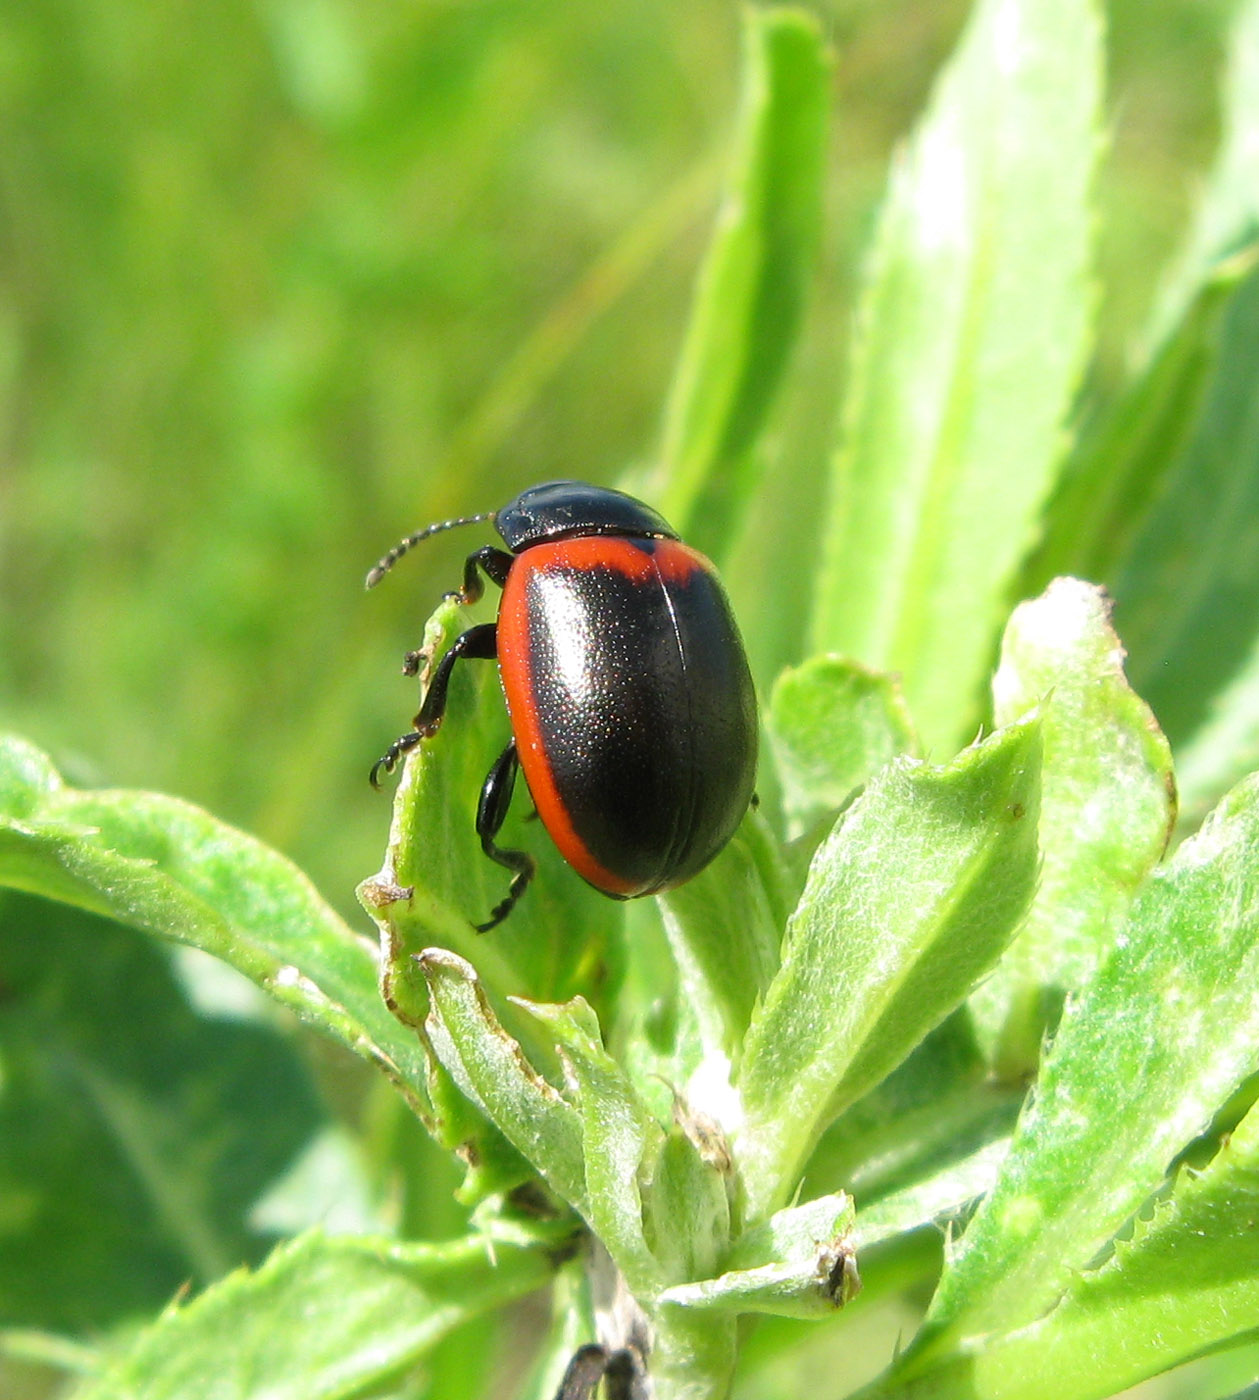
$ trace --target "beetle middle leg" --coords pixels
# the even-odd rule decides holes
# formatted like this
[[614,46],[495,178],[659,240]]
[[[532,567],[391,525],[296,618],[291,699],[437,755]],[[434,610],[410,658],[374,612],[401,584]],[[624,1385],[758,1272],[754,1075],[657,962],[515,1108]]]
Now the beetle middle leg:
[[395,740],[372,768],[370,778],[373,787],[378,787],[380,772],[392,773],[401,757],[423,739],[437,732],[445,713],[450,675],[456,662],[462,659],[477,659],[492,660],[497,658],[497,628],[493,622],[472,627],[456,638],[437,666],[418,713],[413,721],[413,730]]
[[488,921],[474,926],[478,932],[487,932],[503,921],[523,894],[535,872],[536,866],[532,857],[521,850],[499,848],[494,840],[503,825],[510,803],[519,765],[516,743],[512,739],[490,769],[480,795],[475,827],[485,856],[513,872],[508,894],[492,911]]

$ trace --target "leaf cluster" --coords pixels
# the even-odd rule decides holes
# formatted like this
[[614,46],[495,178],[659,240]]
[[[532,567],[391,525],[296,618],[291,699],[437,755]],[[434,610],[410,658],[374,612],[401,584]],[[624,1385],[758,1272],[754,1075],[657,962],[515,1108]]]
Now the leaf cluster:
[[[1102,28],[1096,0],[979,0],[894,171],[870,246],[818,546],[785,553],[774,590],[753,591],[757,541],[801,527],[783,491],[778,431],[820,241],[831,62],[816,22],[794,8],[749,11],[734,156],[670,401],[657,473],[632,482],[724,567],[762,665],[785,596],[809,629],[796,661],[766,688],[762,803],[705,873],[652,905],[623,909],[583,887],[524,818],[506,836],[539,853],[537,884],[500,932],[482,939],[470,927],[500,896],[501,872],[482,859],[468,813],[504,728],[493,668],[456,667],[448,722],[406,762],[383,868],[359,888],[379,940],[350,929],[292,864],[251,837],[172,797],[69,787],[43,752],[15,737],[0,746],[0,877],[23,935],[2,944],[1,1256],[39,1249],[66,1199],[57,1180],[91,1116],[107,1124],[119,1161],[93,1164],[93,1192],[131,1173],[146,1185],[145,1268],[120,1283],[120,1307],[99,1310],[101,1254],[68,1253],[48,1295],[0,1282],[4,1349],[79,1370],[78,1397],[476,1395],[492,1319],[548,1285],[552,1302],[512,1393],[547,1400],[582,1342],[634,1349],[659,1400],[724,1396],[792,1343],[792,1323],[822,1323],[840,1343],[874,1300],[927,1285],[922,1325],[879,1375],[836,1379],[864,1397],[1037,1400],[1050,1373],[1061,1400],[1098,1400],[1157,1372],[1255,1340],[1259,1127],[1259,756],[1253,375],[1259,356],[1252,127],[1259,69],[1259,3],[1238,8],[1219,162],[1142,354],[1118,394],[1095,391],[1094,191],[1104,120]],[[224,962],[383,1077],[363,1137],[403,1169],[407,1199],[348,1230],[284,1226],[285,1200],[242,1214],[318,1120],[292,1033],[251,1000],[208,1023],[178,998],[175,964],[120,934],[119,924]],[[144,980],[167,1013],[127,1055],[109,1041],[115,987]],[[116,1328],[174,1268],[198,1287],[131,1332]],[[452,602],[431,618],[424,652],[437,656],[463,624]],[[57,924],[64,908],[87,915],[91,955]],[[347,1151],[327,1144],[313,1167],[345,1182]],[[231,1101],[246,1141],[206,1132]],[[457,1219],[433,1203],[454,1185],[447,1158],[460,1162]],[[213,994],[195,960],[182,974],[193,995]],[[53,1104],[55,1134],[29,1128]]]

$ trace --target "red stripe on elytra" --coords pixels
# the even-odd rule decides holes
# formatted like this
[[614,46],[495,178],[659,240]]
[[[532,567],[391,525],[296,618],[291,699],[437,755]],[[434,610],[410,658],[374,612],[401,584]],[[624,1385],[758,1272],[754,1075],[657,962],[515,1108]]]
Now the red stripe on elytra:
[[553,770],[544,743],[534,695],[529,643],[530,622],[527,595],[528,575],[554,565],[572,568],[610,567],[644,583],[654,571],[651,556],[619,539],[585,537],[533,546],[514,562],[505,586],[498,617],[497,639],[500,673],[521,764],[539,816],[564,859],[586,880],[605,893],[626,896],[636,893],[637,886],[614,873],[598,862],[578,835],[556,786]]

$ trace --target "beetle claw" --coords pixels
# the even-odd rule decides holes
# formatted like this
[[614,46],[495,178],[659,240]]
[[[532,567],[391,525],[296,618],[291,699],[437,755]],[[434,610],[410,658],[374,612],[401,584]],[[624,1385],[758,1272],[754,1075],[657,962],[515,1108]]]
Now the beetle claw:
[[370,784],[374,789],[380,790],[380,773],[392,774],[402,756],[421,741],[424,736],[420,732],[412,731],[395,740],[371,768],[369,775]]

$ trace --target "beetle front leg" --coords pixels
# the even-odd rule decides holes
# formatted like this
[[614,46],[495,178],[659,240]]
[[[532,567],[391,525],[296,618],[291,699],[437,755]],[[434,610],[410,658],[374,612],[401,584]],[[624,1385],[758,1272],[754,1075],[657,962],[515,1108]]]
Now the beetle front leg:
[[503,824],[510,804],[519,763],[515,741],[511,740],[492,766],[483,786],[478,805],[476,828],[484,853],[492,860],[514,873],[508,894],[492,911],[488,921],[474,926],[478,932],[487,932],[503,921],[523,894],[534,874],[536,867],[533,858],[524,851],[499,848],[494,841]]
[[398,737],[372,768],[370,778],[373,787],[378,787],[380,772],[392,773],[400,757],[425,738],[437,732],[444,716],[450,675],[456,662],[462,659],[478,659],[493,660],[497,658],[497,628],[493,622],[472,627],[456,638],[437,666],[418,713],[413,721],[413,731]]
[[509,572],[514,561],[514,556],[503,550],[493,546],[485,546],[465,558],[462,588],[456,592],[445,594],[446,598],[465,604],[475,603],[483,596],[484,585],[478,569],[500,588],[504,587]]

